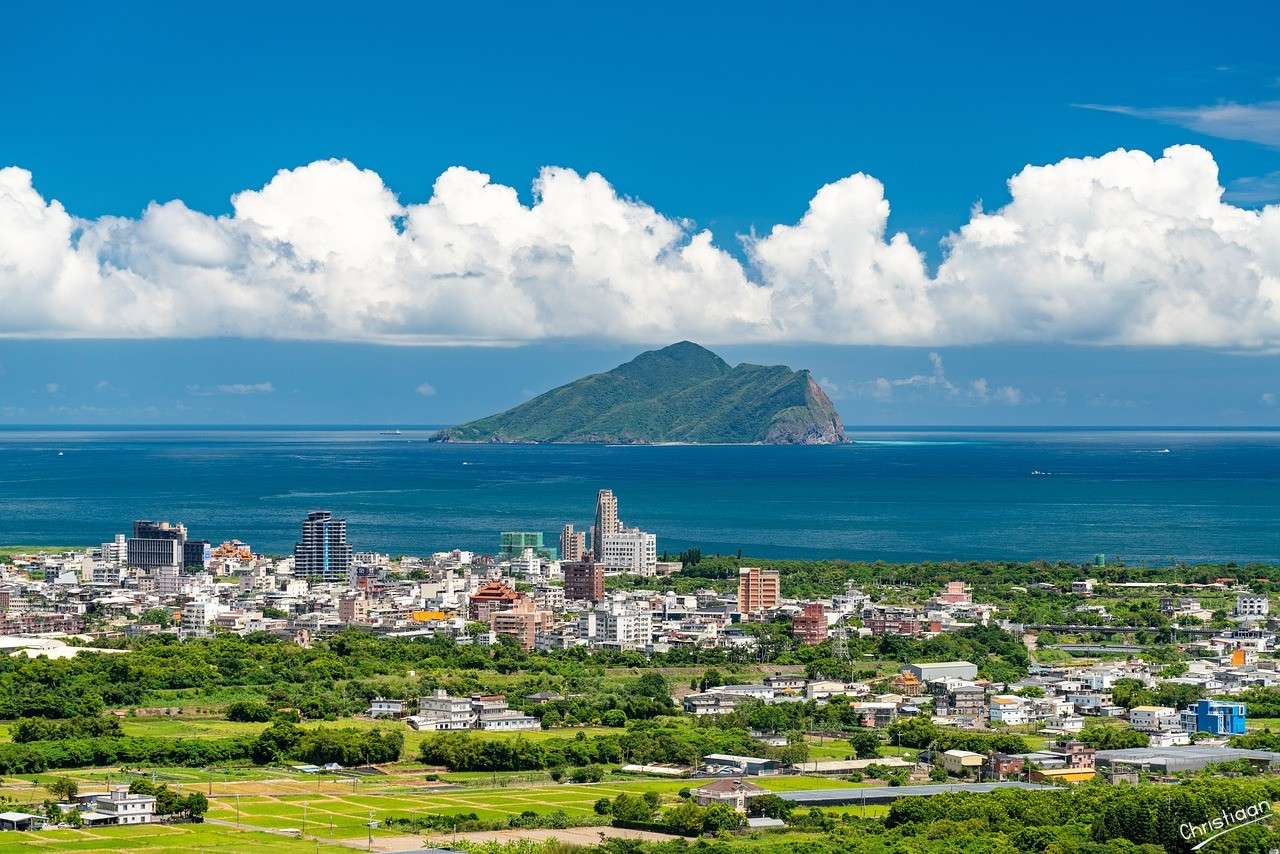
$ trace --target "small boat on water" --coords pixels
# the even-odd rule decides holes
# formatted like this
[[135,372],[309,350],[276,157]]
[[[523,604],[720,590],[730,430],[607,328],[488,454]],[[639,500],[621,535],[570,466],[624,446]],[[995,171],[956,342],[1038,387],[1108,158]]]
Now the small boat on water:
[[390,436],[399,436],[404,434],[399,429],[390,430],[380,431],[379,435]]

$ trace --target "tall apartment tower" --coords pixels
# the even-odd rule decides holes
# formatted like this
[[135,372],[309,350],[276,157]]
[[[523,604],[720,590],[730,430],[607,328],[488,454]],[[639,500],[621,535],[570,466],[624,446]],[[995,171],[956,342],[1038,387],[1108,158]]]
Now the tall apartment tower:
[[758,567],[741,567],[739,571],[738,602],[738,612],[743,615],[755,614],[776,608],[780,601],[780,581],[778,571],[762,569]]
[[604,536],[608,534],[617,534],[621,528],[618,516],[618,506],[616,497],[610,489],[603,489],[598,492],[595,519],[592,535],[592,551],[598,560],[604,551]]
[[578,562],[562,564],[564,595],[566,601],[576,601],[587,600],[593,602],[598,602],[604,599],[604,574],[605,568],[602,563],[591,561],[578,561]]
[[581,561],[585,550],[585,532],[575,532],[573,524],[564,524],[560,537],[560,557],[562,561],[571,562]]
[[334,518],[330,511],[313,511],[308,514],[303,524],[302,540],[295,545],[294,556],[294,572],[296,576],[310,580],[331,583],[347,583],[353,552],[346,536],[346,520]]
[[138,520],[133,523],[132,537],[127,541],[126,552],[128,565],[151,570],[160,567],[181,567],[183,563],[183,552],[187,533],[184,525],[146,520]]

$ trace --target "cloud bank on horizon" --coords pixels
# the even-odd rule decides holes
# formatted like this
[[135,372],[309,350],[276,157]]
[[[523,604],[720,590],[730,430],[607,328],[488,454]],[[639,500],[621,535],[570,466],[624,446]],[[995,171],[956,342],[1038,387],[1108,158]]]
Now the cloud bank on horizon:
[[342,160],[319,161],[279,173],[260,189],[235,194],[231,216],[208,216],[177,201],[150,204],[139,218],[81,219],[39,193],[28,170],[0,168],[0,336],[125,338],[226,336],[415,343],[476,343],[583,337],[654,343],[689,337],[706,343],[771,341],[934,346],[994,342],[1018,342],[1273,348],[1280,346],[1280,204],[1253,211],[1224,202],[1216,162],[1205,148],[1183,144],[1155,157],[1129,149],[1026,168],[1009,180],[1010,203],[991,213],[976,207],[967,223],[944,240],[945,257],[934,273],[905,234],[885,231],[890,208],[880,181],[861,172],[820,188],[799,222],[743,239],[747,264],[715,244],[711,233],[618,194],[600,174],[547,167],[536,177],[532,207],[483,173],[456,166],[440,174],[426,203],[402,203],[377,174]]

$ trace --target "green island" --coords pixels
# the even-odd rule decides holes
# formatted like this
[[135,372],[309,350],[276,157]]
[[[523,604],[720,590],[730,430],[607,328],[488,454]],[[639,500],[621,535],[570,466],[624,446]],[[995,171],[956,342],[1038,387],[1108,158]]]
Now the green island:
[[814,444],[830,444],[846,442],[843,425],[827,395],[807,370],[794,371],[787,367],[743,364],[732,367],[714,353],[686,340],[640,356],[609,371],[582,378],[542,394],[507,411],[439,431],[434,440],[451,442],[580,443]]

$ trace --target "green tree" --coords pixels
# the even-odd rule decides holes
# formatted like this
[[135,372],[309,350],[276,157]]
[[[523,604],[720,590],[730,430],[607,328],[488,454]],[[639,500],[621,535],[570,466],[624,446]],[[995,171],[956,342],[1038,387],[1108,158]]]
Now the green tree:
[[67,777],[59,777],[48,783],[44,787],[53,795],[62,801],[70,801],[78,794],[79,790],[78,784],[73,780]]
[[881,736],[877,730],[864,728],[856,730],[850,735],[849,741],[857,758],[874,758],[878,756],[881,743]]

